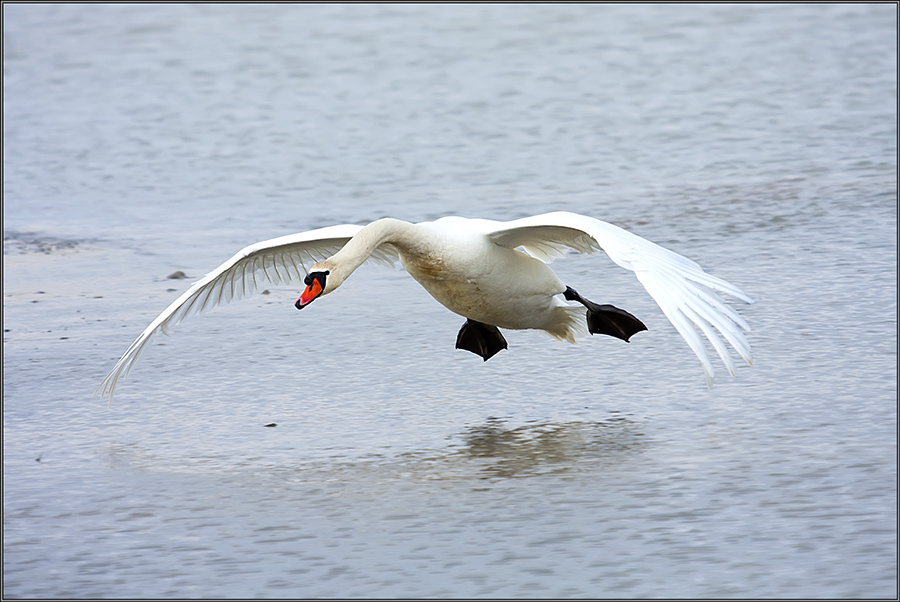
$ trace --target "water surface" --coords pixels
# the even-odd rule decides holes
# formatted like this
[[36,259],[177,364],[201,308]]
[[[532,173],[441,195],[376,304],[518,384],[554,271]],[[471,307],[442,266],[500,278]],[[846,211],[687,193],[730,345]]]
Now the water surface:
[[[649,6],[555,5],[185,5],[4,5],[4,596],[11,597],[896,597],[896,354],[896,7],[888,5]],[[650,327],[628,345],[604,336],[567,346],[534,332],[507,332],[510,348],[486,363],[453,347],[461,320],[438,305],[403,272],[365,266],[338,292],[300,314],[292,306],[298,289],[283,287],[188,321],[148,348],[110,407],[90,394],[135,336],[188,285],[248,243],[335,223],[364,223],[387,215],[418,222],[450,214],[506,220],[553,210],[569,210],[611,221],[686,255],[747,291],[757,303],[737,307],[750,323],[754,362],[706,390],[700,364],[635,279],[603,256],[568,257],[553,264],[564,280],[590,298],[628,309]]]

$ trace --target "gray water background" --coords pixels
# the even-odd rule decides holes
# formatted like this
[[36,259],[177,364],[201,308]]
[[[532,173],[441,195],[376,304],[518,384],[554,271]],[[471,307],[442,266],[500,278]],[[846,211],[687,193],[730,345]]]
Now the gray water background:
[[[320,596],[557,597],[897,597],[896,6],[892,5],[402,5],[3,5],[4,110],[3,587],[4,597],[315,597]],[[755,305],[734,304],[751,324],[754,364],[706,389],[698,361],[634,278],[602,256],[571,256],[553,264],[564,280],[592,299],[626,308],[650,326],[628,345],[605,336],[566,346],[535,332],[507,332],[510,348],[487,363],[453,347],[461,319],[442,308],[403,272],[366,265],[338,292],[299,314],[291,305],[299,290],[283,287],[190,320],[148,348],[111,406],[90,395],[135,335],[190,283],[253,241],[336,223],[363,223],[387,215],[418,222],[450,214],[507,220],[560,208],[611,221],[684,254],[749,292]],[[180,269],[189,280],[165,278]]]

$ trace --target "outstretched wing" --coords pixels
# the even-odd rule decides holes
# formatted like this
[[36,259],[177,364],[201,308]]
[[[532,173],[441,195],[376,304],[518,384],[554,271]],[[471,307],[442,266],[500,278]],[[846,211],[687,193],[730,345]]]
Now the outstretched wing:
[[570,248],[583,253],[591,253],[602,248],[618,266],[632,271],[701,361],[708,386],[712,386],[714,371],[700,333],[708,339],[733,377],[735,372],[734,364],[722,339],[728,342],[748,364],[752,364],[749,343],[742,331],[750,331],[749,325],[735,310],[724,304],[713,291],[720,291],[752,304],[753,300],[737,287],[720,278],[708,274],[695,262],[614,225],[596,219],[567,212],[555,212],[508,222],[482,222],[493,224],[493,229],[485,233],[497,244],[512,248],[520,247],[530,255],[546,262],[563,255]]
[[[302,282],[306,271],[306,262],[314,263],[332,255],[342,248],[362,227],[357,225],[337,225],[280,237],[256,243],[244,248],[227,261],[195,283],[164,310],[135,340],[100,384],[96,392],[103,396],[109,395],[110,403],[119,378],[126,376],[151,337],[160,331],[169,335],[170,327],[189,316],[251,295],[266,285],[276,285]],[[380,245],[369,259],[392,266],[399,256],[391,245]]]

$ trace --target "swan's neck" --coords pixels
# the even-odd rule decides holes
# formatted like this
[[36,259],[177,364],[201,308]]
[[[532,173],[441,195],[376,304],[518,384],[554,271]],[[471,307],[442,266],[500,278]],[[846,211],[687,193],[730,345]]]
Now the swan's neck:
[[330,265],[332,273],[328,277],[329,283],[333,282],[336,289],[354,271],[368,259],[379,245],[389,243],[405,246],[404,242],[412,225],[408,222],[391,218],[383,218],[369,224],[363,228],[345,244],[343,248],[324,262]]

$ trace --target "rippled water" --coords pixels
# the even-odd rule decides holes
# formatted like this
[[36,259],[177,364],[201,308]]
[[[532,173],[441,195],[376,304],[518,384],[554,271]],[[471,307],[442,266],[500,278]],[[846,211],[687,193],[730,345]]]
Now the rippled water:
[[[4,5],[4,597],[391,597],[893,597],[897,595],[896,6],[310,5]],[[632,276],[603,257],[570,257],[553,264],[563,278],[591,298],[626,308],[650,326],[628,345],[595,337],[570,347],[533,332],[509,332],[510,348],[486,363],[453,347],[460,319],[438,305],[404,273],[366,266],[333,296],[300,314],[291,305],[298,291],[284,287],[186,322],[146,351],[111,407],[90,395],[134,336],[188,284],[250,242],[334,223],[363,223],[387,215],[418,221],[453,214],[508,220],[559,208],[614,222],[684,254],[747,291],[757,303],[738,308],[751,324],[754,365],[706,390],[700,365]],[[180,269],[189,280],[165,278]]]

